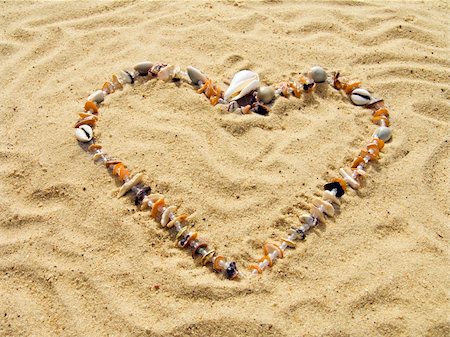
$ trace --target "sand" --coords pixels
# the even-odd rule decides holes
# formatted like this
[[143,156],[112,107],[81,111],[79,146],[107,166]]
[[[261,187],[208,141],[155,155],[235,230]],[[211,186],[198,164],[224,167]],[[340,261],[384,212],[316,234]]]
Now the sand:
[[[0,336],[187,336],[450,336],[449,307],[449,106],[449,34],[450,10],[447,2],[233,2],[3,2],[0,6],[0,68],[2,73],[0,140]],[[341,214],[320,226],[260,277],[243,276],[239,281],[228,281],[192,259],[188,252],[175,248],[166,231],[133,205],[129,198],[116,199],[118,184],[78,146],[72,128],[87,96],[120,70],[146,59],[185,66],[194,65],[226,87],[234,73],[244,68],[259,72],[263,82],[271,85],[290,78],[316,64],[362,82],[379,97],[383,97],[390,108],[394,137],[386,146],[379,162],[370,167],[364,189],[343,196]],[[145,181],[183,211],[196,214],[194,223],[200,234],[221,254],[237,261],[241,271],[261,257],[263,243],[282,237],[320,192],[324,183],[357,155],[375,129],[366,110],[353,106],[333,90],[319,92],[309,99],[279,99],[268,117],[232,114],[209,104],[205,98],[195,94],[190,85],[153,81],[113,94],[104,104],[97,132],[106,151],[124,160],[133,171],[145,173]]]

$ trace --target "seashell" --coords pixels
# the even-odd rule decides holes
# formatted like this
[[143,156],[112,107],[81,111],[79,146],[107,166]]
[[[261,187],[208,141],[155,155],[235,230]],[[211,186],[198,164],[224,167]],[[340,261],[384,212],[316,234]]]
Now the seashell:
[[201,261],[203,265],[205,265],[212,260],[216,252],[214,251],[216,250],[212,250],[208,251],[202,258]]
[[391,139],[392,133],[392,129],[386,126],[381,126],[374,132],[373,136],[374,138],[378,138],[385,142],[386,142]]
[[168,81],[175,77],[175,76],[180,70],[180,68],[173,65],[168,65],[160,70],[157,75],[158,79],[165,81]]
[[362,163],[365,163],[364,158],[360,156],[359,156],[352,162],[351,167],[351,168],[355,168]]
[[354,171],[360,176],[364,177],[367,176],[366,170],[365,172],[363,169],[356,168]]
[[310,207],[310,212],[313,217],[317,219],[322,223],[325,223],[325,219],[324,215],[316,206],[312,204]]
[[93,137],[93,132],[92,127],[86,124],[83,124],[75,129],[75,135],[78,141],[85,142],[89,142]]
[[235,74],[227,90],[225,92],[224,97],[225,101],[236,100],[252,92],[260,87],[260,83],[258,74],[254,72],[247,70],[243,70]]
[[314,220],[311,216],[310,214],[304,214],[299,217],[300,222],[306,224],[311,225],[314,221]]
[[351,81],[349,82],[344,84],[343,86],[343,90],[344,90],[346,94],[350,94],[353,91],[361,86],[362,82],[358,81]]
[[281,258],[285,257],[284,256],[283,252],[278,245],[272,243],[268,243],[263,246],[264,255],[268,255],[276,251],[279,257]]
[[194,85],[199,85],[199,82],[204,83],[206,83],[207,79],[205,75],[203,74],[197,69],[191,66],[188,66],[187,69],[187,73],[191,81]]
[[86,112],[96,114],[98,113],[98,109],[96,104],[95,103],[91,101],[87,101],[85,104],[84,108]]
[[147,76],[149,72],[153,65],[153,63],[149,61],[144,61],[135,65],[133,68],[135,70],[139,73],[140,76]]
[[390,122],[388,118],[387,117],[383,115],[378,115],[380,116],[376,116],[372,117],[371,121],[375,124],[381,125],[384,126],[390,126]]
[[385,108],[379,108],[381,109],[377,109],[374,113],[373,111],[373,117],[381,116],[382,115],[386,117],[389,117],[389,113],[387,109]]
[[167,223],[166,227],[168,228],[172,228],[175,224],[176,222],[180,222],[181,223],[187,220],[188,216],[187,214],[183,214],[176,217],[168,223]]
[[103,149],[101,148],[103,147],[99,144],[96,144],[95,143],[91,144],[88,148],[88,150],[93,152],[99,150]]
[[133,75],[129,72],[125,70],[120,72],[120,76],[124,84],[125,83],[132,84],[134,83],[134,79]]
[[322,196],[325,201],[331,202],[337,205],[339,205],[341,204],[340,201],[337,196],[332,193],[328,190],[325,190]]
[[141,173],[137,173],[139,174],[136,174],[129,180],[123,184],[119,190],[118,194],[118,198],[122,197],[123,196],[134,186],[142,182],[143,178],[143,174]]
[[358,88],[351,92],[350,98],[352,102],[356,105],[361,106],[369,104],[372,100],[372,96],[370,94],[366,89]]
[[359,189],[360,185],[344,168],[340,168],[339,172],[344,179],[348,184],[350,187],[356,190]]
[[259,100],[263,101],[263,103],[267,104],[271,102],[273,99],[275,95],[275,91],[272,87],[268,86],[263,86],[257,89],[257,96]]
[[95,102],[95,103],[99,104],[104,101],[104,96],[105,98],[104,92],[101,90],[97,90],[89,96],[88,95],[87,101]]
[[327,74],[323,68],[319,66],[315,66],[311,68],[308,74],[311,79],[316,83],[322,83],[326,81],[327,79]]
[[224,266],[226,262],[226,258],[223,256],[215,256],[213,260],[213,269],[219,272],[222,271],[222,266]]
[[284,238],[280,240],[285,243],[286,243],[287,246],[291,248],[295,248],[296,247],[296,243],[288,239]]
[[163,213],[161,219],[161,225],[165,227],[169,221],[170,219],[170,214],[176,211],[177,207],[175,206],[170,206],[166,208],[166,209]]
[[97,117],[93,115],[89,116],[89,115],[77,121],[75,125],[75,128],[77,128],[82,125],[86,125],[86,124],[91,126],[91,127],[95,126],[95,125],[97,121]]
[[164,198],[161,198],[159,199],[153,203],[153,204],[150,215],[152,216],[150,217],[156,218],[160,209],[160,208],[165,206],[165,202]]
[[321,198],[314,198],[312,201],[312,202],[315,206],[319,208],[321,206],[322,206],[323,212],[329,216],[331,217],[334,216],[335,211],[334,208],[331,203],[328,202],[320,199]]

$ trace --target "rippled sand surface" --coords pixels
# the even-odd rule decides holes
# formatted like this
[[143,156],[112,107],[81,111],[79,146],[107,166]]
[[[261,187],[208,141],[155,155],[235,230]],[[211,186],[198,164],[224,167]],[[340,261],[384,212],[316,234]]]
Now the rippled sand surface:
[[[0,4],[0,68],[3,82],[0,94],[0,336],[139,336],[450,336],[449,309],[449,199],[449,76],[449,2],[237,2],[76,2],[4,2]],[[116,199],[117,185],[102,167],[96,166],[73,138],[73,125],[87,95],[116,73],[144,59],[197,67],[226,87],[234,73],[242,69],[256,70],[264,83],[276,84],[321,63],[328,71],[339,70],[346,78],[359,79],[379,97],[383,97],[390,108],[394,137],[386,146],[379,162],[370,167],[365,187],[343,197],[341,213],[317,229],[260,277],[229,281],[201,266],[185,251],[175,248],[167,233],[126,198]],[[278,99],[269,117],[233,115],[211,105],[188,85],[154,81],[128,88],[106,99],[97,130],[106,151],[124,160],[132,170],[145,173],[145,181],[185,212],[196,212],[195,225],[203,237],[222,254],[237,261],[242,270],[261,257],[263,243],[279,239],[298,219],[324,183],[357,155],[375,129],[366,110],[354,107],[333,90],[324,90],[307,99]]]

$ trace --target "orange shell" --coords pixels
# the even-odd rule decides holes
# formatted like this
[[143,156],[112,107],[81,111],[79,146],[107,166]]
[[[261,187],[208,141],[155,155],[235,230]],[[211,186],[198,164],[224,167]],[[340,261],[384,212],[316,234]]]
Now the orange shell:
[[83,118],[79,120],[75,123],[75,128],[77,128],[82,125],[86,125],[86,124],[91,126],[95,126],[97,119],[95,116],[89,116],[84,118]]
[[334,178],[330,181],[333,182],[338,182],[341,186],[344,191],[348,190],[347,189],[347,183],[344,179],[340,178]]
[[367,145],[367,149],[369,150],[371,149],[373,151],[374,155],[379,156],[379,149],[377,145],[372,143]]
[[250,111],[251,107],[252,106],[248,105],[246,106],[241,109],[243,114],[248,114]]
[[388,126],[390,125],[389,119],[385,116],[383,115],[379,115],[381,116],[372,117],[372,119],[371,119],[374,124],[380,124],[381,120],[384,120],[387,127]]
[[110,93],[112,92],[111,87],[111,83],[107,82],[106,81],[103,85],[101,90],[105,92]]
[[112,82],[116,88],[117,89],[122,89],[123,87],[123,86],[119,81],[116,75],[114,73],[112,76]]
[[151,212],[151,217],[156,218],[157,213],[160,206],[164,206],[165,204],[165,202],[163,198],[160,198],[153,204]]
[[82,118],[90,117],[92,116],[97,122],[98,118],[96,116],[90,113],[84,112],[79,112],[78,115]]
[[260,275],[262,273],[262,269],[256,264],[252,264],[248,266],[248,268],[250,271],[257,270]]
[[105,162],[105,166],[108,168],[113,165],[114,165],[122,162],[119,160],[109,160]]
[[114,165],[113,170],[114,171],[112,171],[114,175],[118,175],[119,173],[119,171],[120,169],[125,167],[123,163],[118,163]]
[[268,260],[269,262],[269,266],[272,267],[273,263],[273,262],[268,255],[266,255],[262,257],[258,262],[262,263],[264,260]]
[[360,155],[361,155],[362,157],[369,156],[370,160],[375,161],[378,159],[378,156],[367,151],[369,150],[365,149],[361,149]]
[[94,151],[102,149],[102,146],[99,144],[91,144],[88,148],[89,151]]
[[356,168],[360,163],[364,162],[364,161],[363,157],[359,156],[353,161],[353,162],[351,166],[351,168]]
[[98,109],[97,105],[93,102],[92,101],[88,101],[86,102],[84,107],[85,111],[89,111],[91,110],[93,114],[98,114]]
[[293,248],[297,247],[296,246],[296,243],[288,239],[282,239],[282,241],[286,243],[288,247]]
[[384,144],[385,144],[383,140],[378,138],[376,138],[372,141],[376,142],[379,149],[380,150],[382,150],[384,146]]
[[377,110],[373,113],[373,117],[382,116],[389,117],[389,113],[387,109],[385,108],[381,108]]
[[220,262],[222,261],[226,261],[226,260],[224,256],[218,256],[214,258],[213,265],[213,269],[219,272],[223,270],[222,269],[220,266]]
[[129,176],[130,175],[130,171],[124,167],[124,168],[120,170],[119,175],[120,179],[123,181],[125,181],[125,178]]
[[343,90],[344,90],[346,94],[350,94],[353,90],[361,86],[361,82],[359,81],[351,81],[349,82],[344,84],[343,86]]
[[283,252],[278,245],[272,243],[268,243],[263,246],[264,255],[269,255],[273,250],[277,251],[279,257],[282,258],[284,257],[284,253]]
[[215,105],[219,102],[220,96],[212,96],[211,98],[210,96],[210,101],[212,105]]

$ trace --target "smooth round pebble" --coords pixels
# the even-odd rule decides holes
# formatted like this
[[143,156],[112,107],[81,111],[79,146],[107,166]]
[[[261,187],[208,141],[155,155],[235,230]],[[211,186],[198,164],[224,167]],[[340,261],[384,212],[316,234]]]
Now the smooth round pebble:
[[96,103],[99,104],[104,101],[104,96],[105,96],[102,90],[98,90],[93,93],[87,98],[87,101],[91,101]]
[[258,89],[257,94],[258,99],[262,100],[265,104],[266,104],[270,103],[273,99],[275,95],[275,90],[271,87],[267,86],[263,86]]
[[311,68],[309,72],[309,76],[313,79],[315,83],[322,83],[326,81],[327,79],[327,74],[325,70],[321,67],[319,66],[315,66]]
[[197,69],[191,66],[188,66],[187,68],[187,72],[189,77],[193,84],[197,85],[199,82],[206,83],[207,79],[206,76]]
[[78,141],[79,140],[81,142],[88,142],[92,139],[93,135],[93,131],[91,127],[89,125],[85,124],[75,129],[75,135]]
[[370,94],[366,89],[358,88],[354,90],[353,90],[350,96],[351,101],[356,105],[360,106],[369,104],[371,102],[372,98]]
[[144,61],[139,63],[134,66],[134,70],[135,70],[140,74],[138,75],[144,76],[148,75],[149,72],[153,65],[153,63],[149,61]]
[[381,127],[377,128],[373,135],[374,138],[378,138],[386,142],[391,138],[392,134],[392,129],[388,127],[384,126],[379,126]]

